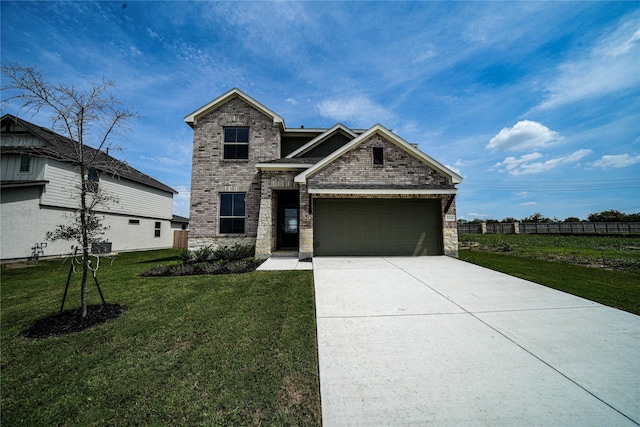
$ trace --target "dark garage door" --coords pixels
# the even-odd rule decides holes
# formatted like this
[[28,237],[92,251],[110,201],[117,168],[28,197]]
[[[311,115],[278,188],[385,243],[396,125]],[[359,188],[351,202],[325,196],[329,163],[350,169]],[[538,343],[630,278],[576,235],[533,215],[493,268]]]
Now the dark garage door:
[[439,255],[443,253],[442,240],[440,200],[428,200],[386,199],[382,200],[368,199],[315,199],[313,217],[314,227],[314,256],[331,255],[371,255],[402,256]]

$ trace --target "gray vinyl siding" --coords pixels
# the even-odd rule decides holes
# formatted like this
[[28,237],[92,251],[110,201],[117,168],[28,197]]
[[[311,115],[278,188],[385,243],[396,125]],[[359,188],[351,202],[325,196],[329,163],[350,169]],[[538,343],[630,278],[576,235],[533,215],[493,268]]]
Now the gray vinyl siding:
[[20,172],[21,160],[22,156],[14,154],[10,154],[8,155],[2,155],[0,159],[0,173],[2,181],[30,181],[45,180],[44,175],[45,159],[36,157],[31,157],[31,163],[29,172]]
[[[45,144],[41,139],[31,134],[23,133],[4,133],[0,135],[0,146],[7,147],[14,147],[18,146],[23,147],[31,147],[44,146]],[[20,126],[15,126],[14,132],[25,132],[28,131]]]

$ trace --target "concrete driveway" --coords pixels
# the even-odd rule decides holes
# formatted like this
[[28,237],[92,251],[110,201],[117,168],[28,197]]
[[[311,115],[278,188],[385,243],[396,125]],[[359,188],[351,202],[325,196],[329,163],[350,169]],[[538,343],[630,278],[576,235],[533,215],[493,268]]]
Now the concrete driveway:
[[448,257],[337,258],[317,257],[314,264],[323,426],[487,425],[588,426],[640,425],[640,317]]

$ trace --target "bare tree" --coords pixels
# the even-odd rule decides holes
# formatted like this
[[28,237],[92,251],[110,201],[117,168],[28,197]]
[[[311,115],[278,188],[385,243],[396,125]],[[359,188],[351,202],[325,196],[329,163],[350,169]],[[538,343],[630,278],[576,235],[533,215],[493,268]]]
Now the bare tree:
[[2,91],[10,91],[5,101],[11,100],[19,102],[23,108],[35,115],[41,112],[51,114],[52,130],[67,138],[69,147],[63,154],[65,162],[74,165],[79,174],[80,184],[75,190],[79,200],[78,210],[68,225],[60,225],[46,236],[51,239],[77,240],[80,244],[82,253],[82,272],[81,289],[82,317],[87,317],[86,283],[91,261],[89,247],[92,239],[104,232],[100,217],[95,214],[95,207],[114,198],[99,190],[91,175],[95,170],[116,173],[112,167],[114,159],[104,153],[112,146],[114,136],[127,129],[130,120],[137,118],[137,114],[129,108],[122,107],[121,103],[112,94],[113,83],[105,78],[96,83],[89,82],[79,87],[62,83],[57,84],[46,81],[41,73],[34,67],[26,67],[19,64],[12,64],[8,66],[2,66],[2,71],[8,79],[8,83],[2,87]]

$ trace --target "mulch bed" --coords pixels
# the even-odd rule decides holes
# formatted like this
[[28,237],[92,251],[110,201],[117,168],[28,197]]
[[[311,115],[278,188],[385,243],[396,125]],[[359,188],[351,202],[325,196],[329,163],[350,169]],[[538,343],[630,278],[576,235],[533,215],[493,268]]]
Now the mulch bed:
[[248,260],[234,260],[228,261],[224,260],[195,263],[192,262],[169,266],[163,265],[159,265],[141,273],[140,276],[145,277],[189,276],[196,275],[209,275],[238,274],[252,272],[265,261],[250,259]]
[[84,318],[81,317],[82,312],[81,308],[70,310],[66,310],[39,320],[22,334],[28,338],[41,339],[65,335],[70,333],[79,332],[94,326],[105,323],[110,320],[115,319],[125,312],[126,307],[116,304],[87,305],[88,316]]

